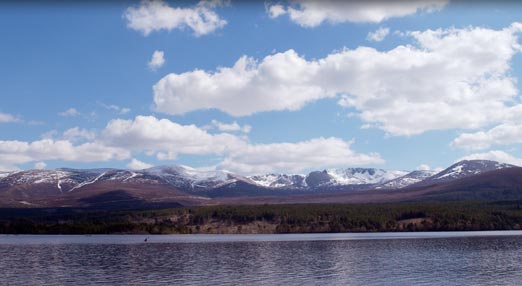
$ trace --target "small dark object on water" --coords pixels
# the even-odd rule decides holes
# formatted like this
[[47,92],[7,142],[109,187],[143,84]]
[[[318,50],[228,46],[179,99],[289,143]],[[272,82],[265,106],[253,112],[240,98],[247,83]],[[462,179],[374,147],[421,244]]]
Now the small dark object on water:
[[146,237],[144,240],[144,242],[147,242],[149,237]]

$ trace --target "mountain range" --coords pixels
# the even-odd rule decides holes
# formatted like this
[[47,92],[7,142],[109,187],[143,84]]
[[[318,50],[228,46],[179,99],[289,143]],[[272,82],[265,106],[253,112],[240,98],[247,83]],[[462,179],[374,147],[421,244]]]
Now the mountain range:
[[[450,186],[467,178],[474,178],[469,183],[478,182],[483,177],[492,172],[503,174],[505,170],[514,170],[519,173],[522,168],[512,165],[484,160],[467,160],[458,162],[439,172],[429,170],[399,171],[368,168],[343,168],[314,171],[307,174],[267,174],[246,176],[223,170],[203,170],[179,165],[154,167],[142,170],[102,169],[77,169],[31,170],[0,173],[0,207],[39,207],[96,206],[122,204],[130,207],[143,204],[166,204],[188,205],[234,203],[254,203],[262,201],[273,203],[284,202],[314,202],[315,197],[319,203],[326,198],[342,197],[346,200],[351,197],[368,197],[367,201],[372,202],[371,196],[378,202],[396,193],[398,198],[436,188],[439,193],[447,193],[443,186]],[[515,183],[512,188],[520,187]],[[502,188],[511,188],[504,184]],[[438,197],[431,194],[430,198]]]

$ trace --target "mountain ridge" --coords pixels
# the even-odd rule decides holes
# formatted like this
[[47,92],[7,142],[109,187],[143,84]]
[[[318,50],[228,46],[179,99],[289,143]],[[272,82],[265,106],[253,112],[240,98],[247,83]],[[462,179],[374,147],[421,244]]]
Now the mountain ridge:
[[2,203],[29,206],[40,204],[73,204],[77,202],[92,202],[88,197],[95,195],[103,197],[103,192],[116,191],[127,191],[139,199],[156,201],[181,200],[189,204],[199,204],[217,198],[276,196],[294,196],[316,194],[362,192],[390,192],[395,190],[427,188],[487,172],[509,168],[517,166],[484,160],[463,160],[439,172],[418,170],[409,172],[368,168],[349,168],[325,169],[321,171],[312,171],[306,175],[294,174],[270,174],[245,176],[222,170],[213,170],[197,169],[182,165],[158,166],[140,170],[131,170],[104,168],[94,169],[78,169],[62,168],[51,170],[27,170],[0,174],[0,198]]

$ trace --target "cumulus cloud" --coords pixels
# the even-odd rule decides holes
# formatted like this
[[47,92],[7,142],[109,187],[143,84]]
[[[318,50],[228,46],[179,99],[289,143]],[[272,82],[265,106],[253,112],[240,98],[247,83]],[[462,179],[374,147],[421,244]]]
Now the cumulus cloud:
[[220,131],[227,132],[240,131],[244,133],[248,133],[250,132],[252,127],[251,126],[246,124],[242,126],[235,121],[231,123],[224,123],[216,120],[212,120],[211,122],[213,126],[219,130]]
[[140,161],[134,158],[125,166],[128,168],[132,170],[141,170],[153,167],[153,165]]
[[19,117],[11,114],[5,113],[0,113],[0,123],[6,123],[19,122],[22,120]]
[[458,160],[458,161],[463,160],[490,160],[505,163],[511,164],[519,166],[522,166],[522,158],[519,158],[500,150],[492,150],[487,152],[481,153],[477,153],[465,156]]
[[165,62],[164,53],[165,52],[161,51],[155,50],[157,51],[154,51],[152,56],[148,64],[149,69],[155,71],[163,66]]
[[155,156],[161,160],[175,160],[179,154],[208,155],[218,155],[222,158],[222,162],[218,164],[218,168],[244,173],[286,171],[298,171],[313,168],[318,168],[345,165],[378,164],[384,162],[378,154],[360,154],[350,149],[352,142],[336,138],[318,138],[307,141],[291,143],[253,144],[249,142],[244,138],[224,133],[212,134],[194,125],[182,125],[166,119],[158,119],[152,116],[139,116],[132,120],[111,120],[102,132],[102,139],[108,146],[119,146],[138,152],[144,152]]
[[282,15],[286,14],[286,10],[284,6],[283,5],[279,3],[275,4],[270,4],[266,3],[265,6],[267,12],[270,18],[276,18]]
[[63,132],[63,139],[73,142],[84,141],[91,141],[95,139],[96,135],[94,131],[92,130],[82,129],[78,127],[74,127],[67,130]]
[[[307,141],[264,144],[252,144],[246,137],[225,133],[210,134],[202,128],[192,125],[182,125],[167,119],[159,119],[153,116],[138,116],[132,120],[117,119],[111,120],[99,134],[76,127],[65,131],[62,139],[49,138],[31,142],[15,141],[0,141],[0,160],[3,169],[15,169],[18,164],[51,160],[90,162],[128,159],[137,154],[153,156],[160,160],[175,160],[179,154],[202,155],[216,155],[221,161],[216,167],[243,173],[287,171],[294,172],[315,168],[322,168],[338,166],[348,166],[384,163],[377,153],[361,154],[351,149],[352,141],[347,141],[337,138],[315,138]],[[132,169],[150,166],[134,158],[127,166]],[[224,128],[235,128],[234,123]],[[74,141],[84,142],[76,145]]]
[[243,56],[231,67],[220,68],[215,72],[208,72],[200,70],[178,74],[173,73],[166,76],[153,86],[154,94],[154,102],[158,111],[170,114],[180,114],[195,110],[215,108],[235,116],[243,116],[263,111],[282,110],[298,110],[307,103],[321,98],[334,96],[335,93],[326,91],[320,86],[313,82],[320,68],[320,64],[314,61],[310,62],[300,56],[292,49],[283,53],[279,53],[265,57],[260,63],[249,57]]
[[283,15],[288,14],[291,21],[303,27],[315,27],[325,22],[334,23],[355,22],[378,23],[391,18],[402,17],[414,14],[420,11],[431,12],[440,10],[447,4],[447,0],[417,1],[412,0],[406,1],[400,1],[396,0],[386,1],[348,1],[326,0],[321,1],[307,0],[294,0],[288,5],[284,6],[280,3],[267,5],[267,12],[271,18],[276,18]]
[[41,170],[46,168],[47,166],[47,164],[46,163],[41,161],[42,162],[38,162],[34,164],[34,169],[36,169]]
[[132,29],[141,32],[144,36],[148,36],[153,31],[165,30],[170,31],[174,29],[191,29],[196,37],[208,34],[225,26],[227,22],[218,15],[215,11],[215,7],[223,3],[220,1],[201,1],[195,6],[186,8],[169,6],[166,2],[158,0],[144,0],[137,6],[128,7],[124,13],[124,17],[127,21],[127,26]]
[[390,31],[389,28],[384,28],[382,27],[373,32],[368,33],[367,38],[367,40],[376,42],[380,42],[384,40],[387,35],[388,35]]
[[155,109],[168,114],[182,114],[190,111],[215,108],[234,116],[243,116],[265,111],[297,110],[309,103],[324,98],[340,96],[339,105],[352,109],[366,123],[365,127],[379,128],[392,135],[415,135],[429,130],[460,129],[477,129],[496,122],[502,122],[509,112],[517,94],[516,81],[510,74],[511,60],[521,49],[517,41],[522,28],[522,24],[515,23],[508,27],[500,30],[477,27],[457,28],[408,32],[409,36],[415,41],[415,45],[398,46],[388,51],[381,51],[368,47],[340,50],[318,60],[308,60],[293,50],[270,55],[259,61],[243,56],[231,67],[222,67],[214,71],[196,70],[179,74],[173,73],[165,76],[153,86]]
[[255,144],[244,146],[244,148],[231,150],[227,156],[219,166],[224,169],[237,171],[243,173],[293,172],[297,172],[312,168],[320,168],[336,166],[348,166],[385,163],[378,154],[373,153],[369,154],[359,154],[350,149],[352,141],[347,141],[337,138],[316,138],[311,140],[294,143],[285,143]]
[[49,131],[48,131],[44,133],[39,137],[42,139],[53,139],[58,135],[58,131],[54,129]]
[[487,131],[481,131],[474,133],[463,133],[453,140],[451,146],[461,148],[472,150],[477,150],[490,148],[493,145],[504,145],[518,143],[522,143],[522,125],[520,124],[504,123],[506,124],[501,124]]
[[471,150],[487,149],[494,145],[506,145],[522,143],[522,104],[517,104],[504,111],[502,114],[502,123],[499,124],[488,130],[484,131],[484,130],[472,133],[465,133],[461,134],[451,142],[451,146],[453,147]]
[[72,117],[79,116],[81,114],[77,109],[73,108],[70,108],[62,112],[58,113],[59,116],[68,117]]
[[111,146],[120,146],[129,150],[142,151],[151,151],[157,154],[158,159],[168,160],[172,160],[176,158],[178,154],[191,154],[195,155],[214,154],[223,154],[230,149],[240,148],[244,145],[247,144],[245,140],[234,135],[223,133],[213,135],[202,129],[194,125],[182,125],[167,119],[158,119],[152,116],[138,116],[133,120],[114,119],[110,121],[102,132],[100,140]]
[[36,141],[28,142],[12,140],[10,141],[0,141],[0,162],[11,169],[16,169],[16,165],[25,163],[38,161],[57,160],[83,162],[91,162],[127,159],[130,155],[128,151],[121,148],[106,146],[97,142],[91,142],[75,145],[69,141],[63,140],[42,139]]
[[425,171],[431,170],[431,167],[429,165],[425,164],[423,164],[419,165],[416,169],[418,170]]

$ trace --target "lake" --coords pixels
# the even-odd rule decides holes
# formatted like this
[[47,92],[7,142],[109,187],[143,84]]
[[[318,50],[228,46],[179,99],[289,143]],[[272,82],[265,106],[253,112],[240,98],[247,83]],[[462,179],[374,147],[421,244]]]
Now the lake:
[[95,284],[120,285],[348,285],[520,285],[522,281],[522,231],[505,231],[501,232],[463,232],[340,234],[239,235],[157,235],[153,236],[135,235],[0,235],[0,280],[3,285],[90,285]]

